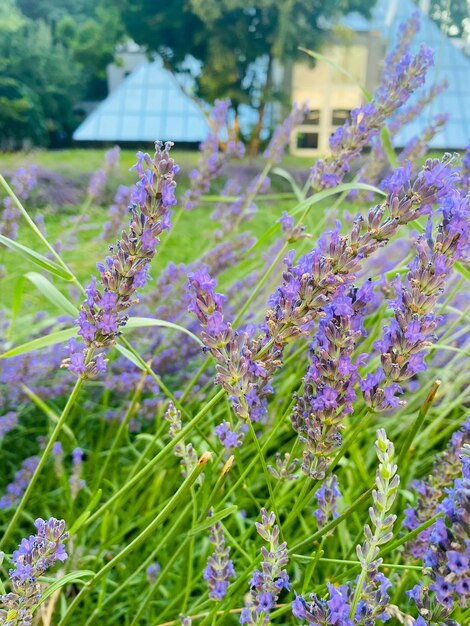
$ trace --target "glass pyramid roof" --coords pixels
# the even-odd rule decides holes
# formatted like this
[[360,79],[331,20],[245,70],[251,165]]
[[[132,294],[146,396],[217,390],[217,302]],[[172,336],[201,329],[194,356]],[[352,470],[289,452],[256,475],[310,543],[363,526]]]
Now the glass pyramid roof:
[[134,70],[84,121],[73,134],[74,141],[152,141],[156,139],[186,142],[199,142],[207,136],[209,126],[203,113],[194,100],[182,90],[191,88],[192,80],[190,76],[180,75],[177,80],[169,71],[164,68],[161,59],[150,62],[146,62]]

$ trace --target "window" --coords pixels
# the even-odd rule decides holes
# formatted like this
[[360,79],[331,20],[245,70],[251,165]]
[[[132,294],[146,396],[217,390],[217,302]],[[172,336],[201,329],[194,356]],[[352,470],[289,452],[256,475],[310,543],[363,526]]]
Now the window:
[[340,126],[344,124],[349,117],[351,112],[350,110],[342,109],[335,109],[337,110],[333,110],[332,117],[332,124],[336,126]]
[[307,115],[305,123],[309,123],[317,125],[320,123],[320,110],[310,110],[308,114]]
[[304,149],[318,149],[318,144],[319,134],[315,132],[300,132],[297,137],[297,148]]

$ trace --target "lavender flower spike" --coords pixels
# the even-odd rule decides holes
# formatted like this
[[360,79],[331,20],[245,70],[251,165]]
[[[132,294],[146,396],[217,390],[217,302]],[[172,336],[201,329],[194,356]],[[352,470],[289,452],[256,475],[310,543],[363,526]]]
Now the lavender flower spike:
[[[198,463],[198,456],[191,442],[187,444],[181,439],[174,447],[174,452],[177,457],[181,459],[182,475],[186,476],[190,475]],[[173,403],[169,402],[168,407],[164,415],[164,419],[170,423],[169,433],[171,438],[173,438],[182,430],[181,416],[181,412],[177,410]],[[203,473],[197,479],[198,485],[203,479]]]
[[72,463],[73,467],[72,474],[69,480],[69,483],[71,491],[72,499],[75,499],[77,496],[79,491],[85,487],[86,483],[81,477],[83,462],[83,451],[79,448],[75,448],[72,453]]
[[293,131],[297,126],[303,122],[309,111],[309,106],[306,102],[302,105],[294,103],[292,110],[289,115],[285,118],[281,124],[277,126],[264,153],[264,157],[271,160],[276,163],[280,163],[284,150],[288,144]]
[[[228,125],[228,114],[231,103],[229,99],[215,101],[214,106],[209,116],[211,131],[200,147],[199,169],[192,170],[189,175],[191,186],[185,193],[183,199],[183,207],[187,210],[193,210],[201,196],[209,191],[212,180],[216,177],[230,156],[243,157],[245,150],[243,143],[237,139],[233,130]],[[227,135],[224,142],[223,135]]]
[[324,526],[330,521],[330,516],[333,520],[338,517],[337,508],[337,500],[342,497],[338,485],[338,478],[334,475],[329,475],[323,482],[320,488],[314,493],[319,507],[314,511],[314,515],[320,528]]
[[296,595],[295,599],[292,603],[292,613],[296,618],[315,626],[353,626],[353,622],[348,616],[350,609],[349,601],[350,591],[350,585],[344,585],[338,588],[328,583],[328,600],[319,597],[315,594],[310,594],[310,602],[308,602],[300,595]]
[[19,547],[13,554],[13,562],[15,566],[9,573],[12,591],[5,595],[0,596],[0,622],[13,626],[26,626],[32,623],[33,615],[33,608],[41,597],[41,584],[36,580],[58,561],[63,562],[68,558],[63,542],[69,537],[65,530],[65,521],[51,518],[47,521],[38,518],[35,523],[37,534],[21,541]]
[[155,583],[158,576],[161,570],[161,566],[158,562],[154,562],[149,565],[146,569],[147,580],[151,586]]
[[400,482],[395,462],[395,452],[393,444],[389,441],[384,430],[379,428],[375,445],[376,452],[380,462],[376,475],[376,488],[372,492],[373,506],[368,509],[374,532],[367,523],[364,528],[366,540],[362,545],[358,545],[356,550],[361,566],[361,573],[357,583],[350,614],[352,618],[359,616],[363,619],[374,620],[384,618],[385,609],[389,599],[386,591],[390,584],[378,570],[383,560],[378,558],[379,546],[383,545],[393,538],[393,525],[397,516],[389,514],[395,500]]
[[0,440],[9,432],[17,426],[18,422],[18,417],[16,412],[12,411],[8,411],[8,412],[0,417]]
[[206,568],[203,575],[205,580],[207,580],[209,588],[209,598],[220,601],[225,597],[229,583],[230,578],[235,576],[233,564],[229,557],[230,548],[225,545],[225,539],[221,523],[219,522],[210,528],[210,541],[214,548],[213,554],[209,556]]
[[398,275],[394,283],[397,298],[390,303],[395,317],[385,329],[383,340],[375,344],[380,349],[382,366],[374,374],[369,374],[361,384],[366,404],[377,411],[393,408],[399,403],[396,394],[401,392],[400,383],[409,379],[419,372],[425,370],[424,355],[425,351],[435,340],[434,331],[442,321],[442,317],[435,315],[434,310],[439,296],[443,291],[452,269],[453,264],[468,253],[469,237],[470,197],[463,198],[458,193],[445,199],[442,209],[443,218],[434,240],[430,227],[426,237],[419,237],[416,244],[417,254],[413,262],[409,265],[410,271],[404,283]]
[[275,523],[275,517],[272,511],[269,515],[264,507],[261,511],[261,523],[256,524],[258,534],[269,543],[269,548],[262,547],[261,552],[264,559],[261,564],[261,570],[255,570],[250,583],[250,598],[240,616],[240,624],[247,624],[255,626],[268,624],[270,611],[274,608],[280,593],[284,589],[289,590],[290,586],[288,574],[284,568],[288,562],[286,543],[279,543],[279,527]]
[[333,187],[341,183],[345,175],[349,171],[351,161],[357,158],[363,148],[367,145],[371,138],[378,135],[386,120],[390,115],[409,99],[410,95],[424,83],[426,72],[433,63],[432,51],[423,44],[416,56],[406,53],[398,59],[391,57],[391,69],[385,73],[382,82],[374,95],[373,101],[357,108],[352,111],[350,120],[336,130],[330,139],[331,156],[323,160],[318,160],[312,171],[314,189],[318,191],[326,187]]
[[[101,285],[99,289],[94,276],[86,289],[87,299],[82,303],[78,319],[79,334],[87,346],[98,348],[114,344],[121,327],[125,325],[127,320],[126,311],[138,301],[135,297],[136,291],[145,286],[149,278],[148,271],[150,263],[155,255],[161,233],[171,227],[171,207],[176,204],[174,175],[180,170],[169,154],[173,142],[168,142],[164,145],[160,142],[156,142],[156,151],[152,160],[148,154],[139,153],[135,168],[140,178],[133,191],[130,224],[127,232],[123,231],[121,238],[115,245],[110,247],[110,254],[103,263],[97,264]],[[74,355],[81,353],[71,351],[71,357],[63,361],[63,366],[70,369],[86,378],[89,367],[94,367],[95,363],[74,363]]]
[[[405,511],[405,519],[402,526],[408,531],[413,530],[433,517],[440,502],[445,497],[445,489],[450,487],[455,479],[459,478],[462,470],[459,455],[461,448],[466,445],[470,444],[470,418],[469,416],[459,429],[453,434],[447,446],[446,450],[437,457],[430,475],[425,480],[413,481],[410,485],[415,493],[415,506],[409,505]],[[434,528],[430,527],[419,534],[417,538],[407,543],[406,554],[415,559],[422,559],[428,550],[430,538]]]
[[[413,590],[408,594],[414,600],[419,611],[425,616],[427,606],[433,599],[443,618],[447,617],[456,607],[467,608],[470,601],[470,468],[469,446],[463,440],[465,434],[461,431],[453,436],[454,444],[464,446],[458,449],[460,469],[459,476],[454,479],[453,483],[444,490],[446,496],[436,508],[434,512],[444,514],[433,525],[427,538],[424,559],[425,572],[432,580],[431,586]],[[449,451],[452,457],[455,451],[451,447]]]
[[309,351],[310,366],[304,380],[304,391],[302,396],[296,396],[297,401],[291,418],[292,424],[304,446],[302,471],[313,478],[322,479],[337,448],[342,441],[343,418],[352,411],[352,404],[356,397],[354,388],[358,378],[358,368],[362,357],[353,360],[352,356],[358,341],[363,333],[363,322],[367,305],[371,299],[373,291],[371,282],[367,281],[359,289],[352,287],[346,290],[340,287],[329,305],[324,308],[324,318],[320,320],[319,327]]
[[229,394],[236,414],[243,421],[250,419],[256,421],[260,419],[264,413],[264,406],[261,395],[255,391],[254,379],[263,380],[267,375],[266,369],[261,363],[256,364],[252,361],[247,347],[248,339],[248,332],[238,334],[224,319],[222,308],[224,297],[215,291],[216,282],[208,273],[204,267],[188,275],[191,302],[188,310],[195,314],[203,327],[202,338],[207,349],[217,362],[217,373],[216,382],[220,383]]

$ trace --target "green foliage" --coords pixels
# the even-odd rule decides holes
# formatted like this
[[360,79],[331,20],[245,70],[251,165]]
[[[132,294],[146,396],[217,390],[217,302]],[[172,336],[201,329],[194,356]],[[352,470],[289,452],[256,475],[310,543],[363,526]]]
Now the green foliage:
[[467,0],[431,0],[430,5],[429,15],[446,33],[449,37],[461,37],[469,33],[469,28],[470,8]]
[[9,0],[0,10],[0,147],[9,149],[16,148],[28,142],[38,145],[60,145],[67,142],[80,119],[74,114],[74,106],[82,99],[99,99],[106,95],[106,66],[113,60],[116,44],[122,33],[118,13],[107,0],[92,1],[86,0],[71,2],[59,0],[15,0]]
[[72,61],[70,53],[61,45],[54,41],[50,27],[44,22],[26,20],[21,28],[13,32],[0,31],[0,96],[3,105],[0,120],[3,147],[16,147],[26,138],[38,144],[46,144],[50,141],[56,141],[71,132],[75,122],[72,110],[77,95],[80,91],[80,73]]
[[0,76],[0,147],[14,147],[23,140],[31,139],[35,143],[40,144],[44,142],[46,135],[46,127],[42,114],[40,101],[36,94],[25,84],[14,78]]

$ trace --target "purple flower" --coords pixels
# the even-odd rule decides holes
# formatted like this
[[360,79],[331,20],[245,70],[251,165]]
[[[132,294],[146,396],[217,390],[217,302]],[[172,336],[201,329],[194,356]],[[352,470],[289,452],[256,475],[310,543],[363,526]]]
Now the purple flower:
[[61,442],[57,441],[56,441],[53,446],[52,449],[51,454],[56,457],[61,457],[63,454],[63,450]]
[[[426,368],[424,357],[425,350],[430,347],[435,339],[434,332],[443,319],[433,314],[438,297],[445,287],[452,264],[459,260],[468,244],[468,230],[460,227],[459,222],[470,215],[469,200],[463,201],[450,191],[446,191],[443,209],[444,219],[437,232],[435,240],[428,234],[427,238],[419,237],[416,243],[417,256],[409,265],[409,272],[406,281],[401,280],[398,276],[394,283],[397,295],[396,299],[389,302],[395,317],[385,329],[383,341],[375,344],[381,351],[382,368],[376,372],[380,375],[384,374],[386,385],[379,380],[372,385],[374,375],[368,374],[368,379],[362,383],[366,403],[376,410],[385,410],[396,407],[399,403],[396,393],[403,393],[399,383],[408,380]],[[433,197],[443,194],[449,183],[449,173],[443,174],[441,166],[437,165],[431,170],[424,170],[424,180],[432,179],[436,187]]]
[[417,604],[420,600],[423,583],[418,583],[410,590],[406,591],[406,595],[411,599],[413,599]]
[[149,565],[146,569],[146,573],[148,582],[151,586],[155,583],[158,576],[161,570],[161,566],[158,562],[154,562]]
[[[304,380],[304,392],[297,400],[291,419],[292,424],[305,446],[303,458],[302,470],[313,478],[323,478],[331,458],[342,441],[341,434],[342,426],[341,417],[352,412],[352,403],[355,399],[354,387],[358,379],[358,366],[361,358],[356,362],[352,358],[357,343],[362,336],[363,321],[370,296],[369,289],[356,289],[352,287],[348,291],[340,287],[329,303],[322,308],[324,316],[320,323],[309,350],[310,366]],[[322,523],[323,517],[320,510],[318,520]]]
[[284,567],[288,562],[286,543],[279,543],[279,528],[275,523],[274,513],[268,514],[266,510],[261,509],[261,523],[256,524],[258,534],[270,544],[268,549],[263,546],[261,551],[264,559],[261,565],[261,570],[255,570],[250,585],[250,597],[240,617],[240,624],[250,624],[254,626],[261,623],[269,623],[269,612],[275,607],[277,600],[282,589],[289,589],[289,577]]
[[329,475],[323,482],[320,488],[314,493],[319,507],[314,511],[314,516],[316,517],[319,527],[323,527],[330,520],[329,518],[335,519],[337,516],[337,499],[342,497],[341,493],[338,487],[338,478],[334,475]]
[[442,577],[438,576],[435,581],[430,587],[431,590],[435,591],[437,600],[445,606],[452,604],[452,598],[454,590],[453,585]]
[[214,432],[218,436],[220,441],[224,447],[228,450],[235,448],[241,445],[243,440],[244,432],[248,426],[245,425],[241,425],[246,427],[239,432],[232,431],[228,422],[225,421],[216,427]]
[[51,517],[48,521],[38,519],[34,522],[38,533],[22,540],[17,550],[13,552],[13,561],[14,567],[9,573],[12,589],[11,593],[0,597],[3,606],[14,619],[19,614],[22,624],[31,624],[33,617],[33,609],[39,600],[42,589],[37,579],[58,561],[63,563],[68,557],[64,544],[69,535],[65,532],[65,522]]
[[[415,56],[405,51],[408,41],[402,39],[399,45],[400,52],[392,54],[388,63],[380,84],[374,95],[373,101],[352,111],[350,119],[342,127],[338,128],[330,139],[331,156],[325,159],[319,159],[312,171],[312,176],[314,189],[318,190],[339,184],[350,169],[351,162],[359,157],[362,150],[372,139],[378,135],[387,118],[406,102],[414,91],[422,85],[427,71],[432,64],[432,51],[423,45]],[[392,184],[395,189],[400,181],[395,177]]]
[[51,518],[47,521],[38,518],[35,522],[37,531],[37,535],[22,540],[17,550],[13,552],[13,561],[16,567],[10,571],[10,578],[21,583],[27,582],[26,579],[32,576],[36,578],[49,568],[57,561],[65,561],[67,557],[63,541],[67,539],[67,533],[64,532],[65,528],[65,521]]
[[8,411],[7,413],[0,417],[0,439],[4,437],[5,435],[16,427],[18,423],[18,416],[16,412],[12,411]]
[[214,547],[214,551],[208,559],[206,567],[203,574],[204,579],[207,580],[209,588],[209,597],[214,600],[220,601],[225,597],[229,583],[231,577],[235,577],[235,573],[232,561],[229,558],[230,548],[225,545],[225,539],[222,526],[219,522],[210,528],[210,539],[211,543]]
[[[231,324],[225,322],[222,309],[223,296],[215,291],[215,282],[204,268],[200,268],[196,272],[188,274],[190,303],[188,310],[196,315],[203,328],[202,337],[206,347],[217,362],[217,373],[216,382],[221,384],[228,393],[237,416],[243,421],[247,420],[258,421],[265,413],[264,398],[271,391],[268,385],[260,385],[260,380],[267,378],[267,373],[265,368],[258,366],[250,356],[252,348],[251,343],[251,338],[248,332],[238,334],[233,331]],[[234,443],[233,436],[229,434],[229,442]],[[225,434],[226,430],[223,426],[221,433]]]
[[7,485],[5,494],[0,499],[0,509],[8,508],[14,506],[19,503],[25,490],[29,484],[30,480],[36,469],[39,463],[39,458],[36,456],[31,456],[24,460],[20,469],[15,474],[13,481]]
[[190,172],[191,188],[184,193],[183,205],[186,210],[192,210],[197,204],[202,195],[209,192],[213,180],[219,173],[231,157],[242,157],[245,151],[243,143],[239,141],[234,130],[228,122],[228,116],[230,105],[230,100],[216,100],[213,108],[209,115],[211,130],[204,142],[200,146],[200,156],[198,168]]
[[295,103],[289,116],[276,128],[264,153],[264,157],[276,163],[280,162],[285,149],[289,143],[292,133],[296,127],[301,125],[309,111],[309,106],[305,104],[301,106]]
[[449,550],[447,553],[447,561],[449,569],[453,572],[460,575],[466,573],[469,568],[469,556],[460,552],[453,550]]
[[[82,304],[77,322],[81,336],[87,345],[94,348],[112,345],[119,330],[127,321],[126,311],[137,302],[134,296],[137,289],[145,285],[148,278],[148,267],[155,253],[155,249],[162,231],[170,227],[170,209],[176,202],[174,192],[176,184],[173,178],[178,168],[169,154],[172,145],[170,141],[164,145],[160,142],[156,142],[156,150],[152,160],[149,155],[139,153],[136,168],[140,178],[130,211],[131,218],[128,231],[123,233],[121,238],[110,250],[111,254],[106,258],[106,262],[97,265],[100,276],[101,285],[97,288],[96,279],[92,278],[90,285],[86,288],[87,298]],[[74,361],[71,357],[63,361],[63,366],[82,376],[90,375],[92,367],[87,363],[85,372],[77,356]],[[98,365],[100,369],[104,362],[102,357]],[[93,363],[93,374],[99,373]],[[144,170],[144,163],[149,168]],[[78,354],[78,350],[74,350],[74,354]]]
[[72,474],[69,479],[69,483],[71,491],[72,499],[76,498],[80,490],[84,489],[86,482],[81,477],[83,461],[84,456],[83,451],[79,448],[75,448],[72,453],[72,463],[73,467]]
[[327,603],[330,616],[329,623],[333,625],[346,626],[352,623],[348,616],[350,611],[350,607],[348,603],[348,599],[342,590],[328,583],[328,589],[330,598]]

